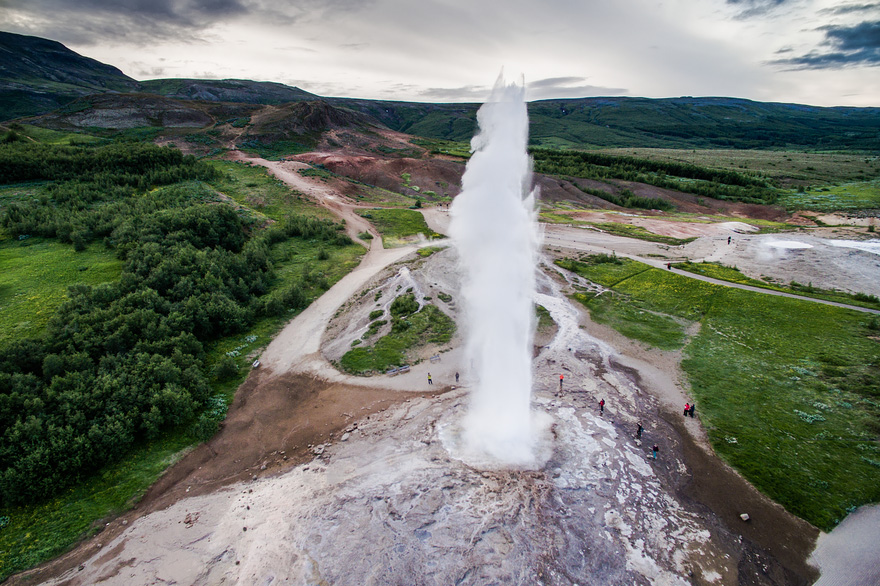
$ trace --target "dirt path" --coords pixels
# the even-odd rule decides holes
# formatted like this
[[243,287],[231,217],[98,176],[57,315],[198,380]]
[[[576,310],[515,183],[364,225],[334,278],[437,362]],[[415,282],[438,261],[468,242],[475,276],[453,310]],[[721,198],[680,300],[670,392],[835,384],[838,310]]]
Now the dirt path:
[[[309,197],[335,214],[345,222],[346,232],[352,239],[370,249],[376,246],[382,248],[380,235],[368,221],[361,217],[354,211],[358,206],[348,203],[346,198],[321,181],[301,175],[298,170],[312,168],[308,164],[296,161],[271,161],[257,157],[250,157],[240,151],[229,151],[227,156],[231,160],[247,162],[265,167],[276,177],[284,183]],[[363,232],[368,232],[375,237],[368,243],[360,239],[358,235]]]

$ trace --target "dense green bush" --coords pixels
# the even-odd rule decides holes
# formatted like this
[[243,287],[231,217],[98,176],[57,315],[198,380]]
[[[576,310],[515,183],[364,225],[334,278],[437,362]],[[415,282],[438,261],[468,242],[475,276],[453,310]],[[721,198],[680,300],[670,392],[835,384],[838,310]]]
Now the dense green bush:
[[[351,240],[331,222],[293,216],[253,235],[235,209],[212,200],[206,187],[187,183],[147,191],[155,176],[165,183],[207,175],[205,168],[174,150],[138,145],[92,148],[29,147],[12,156],[0,146],[0,178],[18,181],[40,178],[53,180],[35,201],[21,202],[2,210],[0,223],[12,232],[38,233],[77,243],[101,237],[125,261],[120,281],[96,287],[72,286],[67,300],[52,318],[42,339],[17,340],[0,349],[0,506],[38,500],[53,494],[125,454],[138,442],[160,436],[166,429],[196,420],[195,427],[206,435],[216,428],[216,418],[203,416],[209,404],[208,376],[229,377],[235,365],[223,360],[213,373],[205,373],[203,343],[246,330],[259,314],[277,314],[308,303],[300,283],[266,296],[275,278],[269,258],[270,246],[294,237],[321,242],[324,246],[347,245]],[[302,277],[309,285],[323,278],[307,273]],[[45,170],[34,159],[41,157],[48,161]]]

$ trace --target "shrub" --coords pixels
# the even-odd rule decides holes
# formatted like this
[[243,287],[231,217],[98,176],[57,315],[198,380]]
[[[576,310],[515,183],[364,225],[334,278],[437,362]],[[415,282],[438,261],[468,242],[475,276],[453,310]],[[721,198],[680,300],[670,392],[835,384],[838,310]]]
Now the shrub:
[[213,373],[216,379],[222,381],[230,380],[239,374],[239,366],[236,360],[230,356],[223,356],[214,367]]
[[419,304],[413,293],[407,293],[397,297],[392,303],[390,307],[391,315],[396,318],[401,318],[416,312],[419,308]]

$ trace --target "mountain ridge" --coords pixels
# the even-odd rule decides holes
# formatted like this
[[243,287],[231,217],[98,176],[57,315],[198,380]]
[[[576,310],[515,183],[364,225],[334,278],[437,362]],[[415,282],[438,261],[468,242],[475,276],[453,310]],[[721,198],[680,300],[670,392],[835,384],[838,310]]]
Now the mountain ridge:
[[[880,107],[825,107],[776,102],[759,102],[743,98],[685,96],[674,98],[650,98],[621,96],[538,100],[528,103],[530,122],[530,145],[537,147],[594,149],[620,147],[842,150],[880,152]],[[366,115],[393,130],[434,139],[469,141],[475,130],[478,103],[431,103],[320,96],[286,84],[236,79],[210,80],[177,78],[136,81],[116,68],[83,56],[52,40],[0,32],[0,121],[45,114],[93,93],[150,94],[180,101],[276,105],[306,101],[318,101]]]

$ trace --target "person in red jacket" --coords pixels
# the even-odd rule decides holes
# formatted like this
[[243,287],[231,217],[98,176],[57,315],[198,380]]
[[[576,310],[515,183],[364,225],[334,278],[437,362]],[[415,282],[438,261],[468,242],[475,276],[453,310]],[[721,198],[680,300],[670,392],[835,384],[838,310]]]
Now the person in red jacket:
[[605,403],[604,399],[601,399],[599,403],[600,409],[600,413],[604,413],[604,407]]
[[684,407],[684,413],[683,413],[685,417],[688,416],[690,408],[690,407],[689,403],[686,403]]

